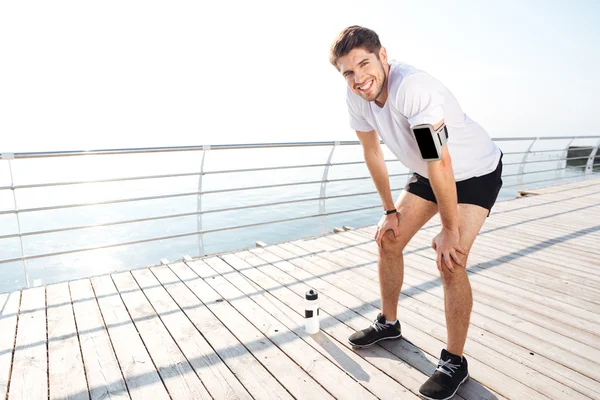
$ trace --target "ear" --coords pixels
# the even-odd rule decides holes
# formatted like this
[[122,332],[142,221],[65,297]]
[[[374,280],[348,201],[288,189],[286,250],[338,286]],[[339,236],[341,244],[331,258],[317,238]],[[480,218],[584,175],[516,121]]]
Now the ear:
[[388,61],[386,48],[382,46],[379,51],[379,57],[380,59],[383,63],[387,63]]

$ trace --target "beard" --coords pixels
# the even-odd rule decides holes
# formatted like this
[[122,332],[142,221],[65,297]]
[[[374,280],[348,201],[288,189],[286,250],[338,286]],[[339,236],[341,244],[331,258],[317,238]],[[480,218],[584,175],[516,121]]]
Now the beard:
[[361,97],[367,101],[374,101],[380,96],[383,91],[385,85],[387,85],[387,78],[384,67],[382,62],[378,59],[380,66],[380,72],[379,76],[375,76],[374,79],[373,85],[376,85],[371,95],[366,96],[361,94]]

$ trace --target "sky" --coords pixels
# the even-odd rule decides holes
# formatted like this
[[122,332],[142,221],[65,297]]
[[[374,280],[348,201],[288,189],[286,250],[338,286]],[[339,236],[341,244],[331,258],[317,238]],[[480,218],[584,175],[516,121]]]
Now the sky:
[[578,135],[598,135],[596,118],[600,113],[600,23],[600,1],[589,0],[423,1],[308,0],[295,2],[279,1],[151,1],[105,0],[101,2],[56,0],[0,2],[0,152],[26,152],[225,144],[357,140],[348,125],[345,98],[345,81],[328,60],[329,47],[338,33],[348,25],[362,25],[376,30],[390,58],[414,65],[438,78],[452,91],[467,114],[482,125],[492,137]]

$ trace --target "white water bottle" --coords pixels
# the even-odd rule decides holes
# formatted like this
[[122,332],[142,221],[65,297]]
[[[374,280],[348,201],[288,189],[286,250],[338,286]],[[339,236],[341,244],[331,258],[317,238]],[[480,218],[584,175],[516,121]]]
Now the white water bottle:
[[318,293],[313,289],[311,289],[305,293],[305,329],[308,334],[316,334],[319,330],[319,310]]

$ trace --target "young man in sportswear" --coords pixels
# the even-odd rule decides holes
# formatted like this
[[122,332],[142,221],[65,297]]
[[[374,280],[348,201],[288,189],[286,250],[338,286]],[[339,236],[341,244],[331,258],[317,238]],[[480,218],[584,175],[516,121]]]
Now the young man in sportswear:
[[[467,255],[495,201],[502,185],[502,153],[482,127],[465,115],[452,93],[438,81],[425,72],[389,59],[375,32],[364,27],[352,26],[342,31],[331,46],[330,61],[346,79],[349,120],[362,145],[365,161],[381,199],[384,211],[375,235],[379,250],[378,265],[382,310],[371,326],[350,336],[349,341],[354,347],[367,347],[381,340],[401,337],[400,323],[397,319],[397,306],[403,280],[403,249],[420,228],[439,211],[442,224],[440,232],[431,242],[437,253],[437,266],[443,282],[447,333],[447,348],[442,350],[437,369],[420,389],[421,396],[430,399],[450,399],[468,377],[467,361],[463,354],[472,308],[472,293],[466,270]],[[379,136],[400,161],[414,173],[399,199],[394,204]],[[412,129],[421,124],[431,124],[436,131],[445,125],[448,137],[437,160],[423,159]]]

